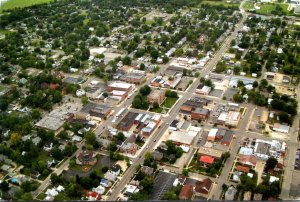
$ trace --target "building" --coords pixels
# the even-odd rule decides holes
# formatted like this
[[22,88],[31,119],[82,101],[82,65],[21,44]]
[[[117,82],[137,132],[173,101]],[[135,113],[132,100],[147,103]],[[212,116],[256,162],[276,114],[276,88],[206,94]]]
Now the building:
[[203,155],[201,157],[200,155],[199,162],[205,165],[209,165],[208,166],[213,164],[215,162],[215,158],[211,157],[212,156]]
[[273,126],[273,130],[277,132],[284,133],[289,133],[289,131],[290,127],[288,125],[284,125],[279,123],[275,123]]
[[162,90],[154,89],[156,90],[152,90],[150,94],[147,97],[147,99],[152,106],[154,103],[158,103],[156,104],[160,105],[164,102],[165,98],[165,92],[166,91]]
[[180,200],[191,200],[191,199],[193,195],[193,185],[191,184],[187,184],[183,186],[180,192],[179,197]]
[[269,151],[271,147],[271,145],[265,142],[257,142],[255,146],[254,153],[256,157],[261,159],[266,160],[268,159],[270,154]]
[[207,120],[209,117],[210,111],[208,109],[202,108],[196,108],[196,109],[192,111],[191,116],[192,119],[199,120]]
[[77,162],[78,164],[87,165],[95,165],[97,162],[97,160],[95,156],[96,156],[94,152],[88,151],[84,151],[80,153],[77,158],[78,161]]
[[84,105],[82,109],[81,108],[81,112],[84,112],[90,114],[90,116],[102,118],[104,118],[108,117],[111,112],[112,112],[112,108],[108,105],[103,103],[99,104],[93,103],[89,103],[85,105]]
[[202,95],[208,95],[211,91],[212,88],[211,87],[200,84],[200,86],[198,86],[197,90],[196,88],[196,93]]
[[249,191],[248,191],[244,193],[244,197],[243,200],[246,201],[251,201],[251,197],[252,193]]
[[257,160],[255,156],[253,155],[239,155],[238,162],[243,165],[247,166],[251,168],[254,168],[256,166]]
[[190,134],[185,132],[179,131],[172,131],[168,139],[169,140],[170,140],[174,143],[179,146],[180,145],[182,145],[191,146],[194,139],[196,135]]
[[237,165],[235,169],[240,172],[247,173],[251,172],[250,171],[250,168],[245,166],[238,165],[238,167]]
[[223,153],[222,151],[211,148],[204,147],[200,147],[198,150],[198,152],[200,155],[204,155],[213,157],[217,159],[220,159],[221,158]]
[[129,131],[132,126],[133,126],[135,119],[138,115],[138,113],[130,112],[129,111],[126,115],[120,122],[117,126],[116,128],[119,130],[124,131]]
[[237,192],[236,188],[232,186],[230,186],[225,193],[225,200],[228,201],[233,201],[235,198],[235,196]]
[[213,181],[209,178],[207,178],[201,181],[196,182],[194,190],[196,196],[207,196],[209,193],[212,187],[213,183]]
[[128,93],[133,89],[133,85],[131,84],[126,83],[122,82],[115,82],[108,85],[108,90],[109,92],[116,91],[124,91]]
[[134,70],[134,71],[124,74],[126,75],[121,76],[120,80],[130,83],[139,85],[143,83],[146,79],[146,73],[143,71],[138,70]]
[[140,148],[137,144],[131,143],[125,143],[127,144],[122,144],[122,146],[120,148],[120,152],[128,154],[135,155],[136,153]]
[[238,124],[240,120],[241,116],[240,112],[233,111],[229,111],[226,119],[225,123],[227,126],[231,126],[236,127]]
[[255,193],[253,199],[255,201],[262,201],[262,199],[263,195],[259,193]]

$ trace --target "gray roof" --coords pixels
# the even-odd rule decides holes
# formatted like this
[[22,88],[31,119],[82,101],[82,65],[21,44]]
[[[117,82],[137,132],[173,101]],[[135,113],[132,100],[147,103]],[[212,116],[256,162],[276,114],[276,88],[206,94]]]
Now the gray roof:
[[226,192],[225,193],[225,200],[234,200],[234,197],[237,191],[233,186],[230,186]]

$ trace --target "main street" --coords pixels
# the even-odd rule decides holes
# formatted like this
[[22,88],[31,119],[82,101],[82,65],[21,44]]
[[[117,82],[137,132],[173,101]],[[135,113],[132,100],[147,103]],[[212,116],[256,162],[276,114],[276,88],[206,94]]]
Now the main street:
[[[117,199],[119,195],[129,181],[134,175],[136,165],[142,164],[144,160],[144,155],[148,152],[153,150],[157,140],[161,137],[168,128],[168,124],[172,122],[175,118],[178,112],[180,107],[184,102],[192,97],[196,89],[200,83],[200,79],[196,79],[198,80],[194,81],[188,91],[184,92],[182,97],[173,108],[169,113],[169,115],[164,118],[161,127],[151,136],[150,136],[146,147],[142,150],[138,156],[133,162],[133,163],[127,170],[120,181],[116,186],[108,199],[112,201]],[[220,48],[213,57],[203,69],[200,75],[203,77],[209,74],[213,68],[222,57],[225,52],[230,45],[231,41],[237,36],[238,32],[242,28],[243,24],[247,17],[247,16],[243,11],[242,14],[243,16],[241,20],[237,25],[234,31],[231,35],[227,37]]]

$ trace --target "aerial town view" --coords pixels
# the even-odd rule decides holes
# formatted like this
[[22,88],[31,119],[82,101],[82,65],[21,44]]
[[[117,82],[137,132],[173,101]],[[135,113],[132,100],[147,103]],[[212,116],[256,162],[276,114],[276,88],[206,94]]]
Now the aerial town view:
[[44,201],[98,200],[105,201],[144,201],[176,200],[257,201],[300,200],[300,110],[299,106],[300,96],[300,0],[0,0],[0,200],[27,201],[33,200]]

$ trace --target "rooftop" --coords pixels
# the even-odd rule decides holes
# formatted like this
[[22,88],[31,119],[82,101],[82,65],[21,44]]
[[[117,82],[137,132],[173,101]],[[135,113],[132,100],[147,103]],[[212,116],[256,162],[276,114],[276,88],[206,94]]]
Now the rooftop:
[[206,155],[218,158],[221,158],[223,153],[222,151],[211,148],[204,147],[200,147],[198,151],[199,154]]
[[173,131],[169,137],[169,140],[180,143],[188,145],[192,144],[193,139],[194,141],[195,136],[185,132],[177,131]]

